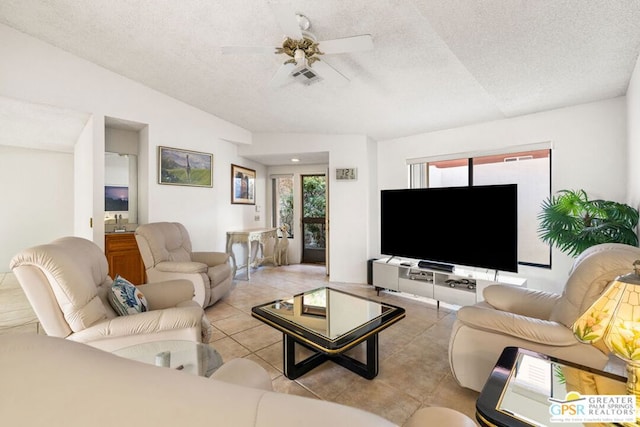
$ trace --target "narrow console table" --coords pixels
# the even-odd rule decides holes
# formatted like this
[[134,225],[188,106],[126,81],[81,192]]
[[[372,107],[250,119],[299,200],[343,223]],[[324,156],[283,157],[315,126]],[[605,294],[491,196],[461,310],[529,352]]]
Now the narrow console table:
[[[278,241],[277,228],[257,228],[235,231],[228,231],[227,235],[226,250],[233,262],[233,266],[234,270],[233,275],[235,278],[237,271],[243,268],[247,268],[247,280],[250,280],[250,270],[266,262],[271,262],[275,264],[275,247]],[[233,244],[239,244],[244,245],[246,250],[245,263],[241,265],[237,263],[233,249]],[[271,238],[273,241],[273,250],[266,256],[265,247]],[[258,246],[253,250],[254,244]]]

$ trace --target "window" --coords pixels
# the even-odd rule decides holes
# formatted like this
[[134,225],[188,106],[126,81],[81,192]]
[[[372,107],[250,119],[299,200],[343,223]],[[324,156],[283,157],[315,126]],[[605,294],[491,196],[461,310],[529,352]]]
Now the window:
[[445,187],[466,186],[470,185],[468,170],[469,166],[469,159],[456,159],[454,160],[440,161],[428,163],[428,177],[429,187]]
[[272,226],[277,227],[286,226],[288,235],[289,238],[293,238],[293,175],[287,175],[283,176],[272,176],[272,210]]
[[538,237],[538,216],[542,202],[551,195],[551,149],[541,149],[471,157],[417,162],[409,165],[409,182],[411,188],[442,187],[473,185],[518,184],[518,255],[520,264],[549,267],[551,263],[549,246],[543,243]]

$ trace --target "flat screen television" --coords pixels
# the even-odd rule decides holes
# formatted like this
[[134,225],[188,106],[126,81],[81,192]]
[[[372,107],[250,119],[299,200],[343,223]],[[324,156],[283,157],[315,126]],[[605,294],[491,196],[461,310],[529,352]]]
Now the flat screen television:
[[517,204],[517,184],[500,185],[417,189],[381,190],[381,254],[453,265],[476,267],[517,273],[518,265],[517,247],[518,237]]

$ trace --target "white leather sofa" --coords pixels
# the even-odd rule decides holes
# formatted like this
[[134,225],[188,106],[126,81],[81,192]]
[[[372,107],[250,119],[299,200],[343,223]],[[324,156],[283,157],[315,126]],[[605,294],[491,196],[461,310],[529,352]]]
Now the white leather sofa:
[[[109,427],[120,425],[143,427],[185,426],[282,427],[323,427],[328,425],[354,427],[393,426],[392,422],[371,413],[331,402],[272,392],[259,381],[254,383],[246,374],[255,377],[257,364],[241,359],[245,363],[225,363],[210,379],[167,368],[162,368],[125,359],[100,350],[63,339],[29,334],[0,336],[0,425],[14,426],[81,427]],[[407,422],[406,426],[435,426],[472,427],[476,424],[463,414],[447,408],[426,408],[420,410]],[[246,387],[256,384],[262,388]]]
[[157,222],[138,226],[135,232],[136,239],[145,267],[148,281],[162,281],[176,279],[185,279],[192,282],[195,290],[194,301],[204,308],[212,305],[228,292],[232,286],[233,273],[228,254],[223,252],[193,252],[189,233],[182,224],[174,222]]
[[50,243],[26,249],[14,256],[10,265],[46,334],[80,342],[106,350],[113,350],[144,342],[163,340],[188,340],[199,342],[209,340],[212,328],[201,307],[192,300],[194,292],[192,284],[184,279],[137,286],[146,298],[149,311],[133,315],[118,316],[109,303],[108,298],[113,280],[108,275],[108,265],[105,255],[99,247],[89,240],[77,237],[63,237]]
[[640,258],[640,248],[622,244],[600,244],[587,249],[576,258],[566,283],[562,294],[498,285],[489,286],[483,291],[485,301],[459,309],[452,330],[449,346],[449,360],[452,373],[460,385],[480,392],[505,347],[512,346],[524,348],[597,369],[602,369],[608,361],[608,350],[602,345],[595,346],[579,342],[572,333],[573,322],[593,304],[605,289],[617,276],[629,273],[633,270],[633,262]]

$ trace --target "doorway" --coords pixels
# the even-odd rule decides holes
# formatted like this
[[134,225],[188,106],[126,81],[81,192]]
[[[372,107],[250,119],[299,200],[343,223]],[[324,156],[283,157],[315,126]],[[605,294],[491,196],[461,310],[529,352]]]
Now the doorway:
[[326,174],[315,174],[313,175],[302,175],[302,216],[301,220],[303,236],[302,243],[302,252],[301,263],[326,264],[326,242],[327,234],[326,219],[327,199],[326,195],[327,191]]

